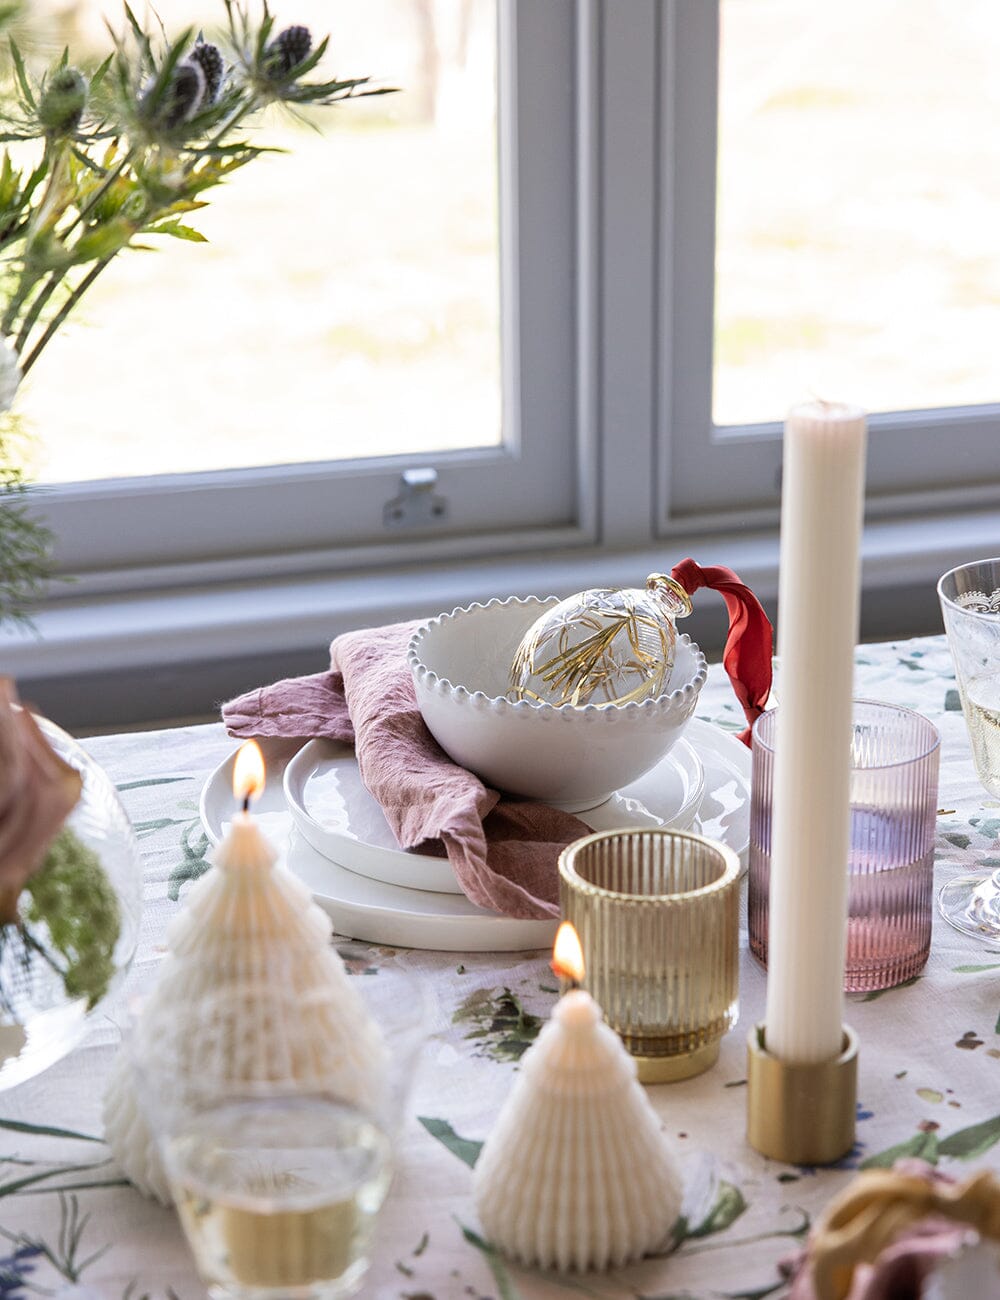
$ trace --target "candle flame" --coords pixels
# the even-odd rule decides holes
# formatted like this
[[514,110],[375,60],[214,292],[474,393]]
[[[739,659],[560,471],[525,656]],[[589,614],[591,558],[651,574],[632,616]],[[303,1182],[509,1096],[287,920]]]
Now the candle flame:
[[584,980],[585,968],[582,947],[577,933],[572,923],[564,921],[559,926],[555,940],[551,965],[553,972],[562,978],[568,979],[578,984]]
[[262,753],[256,741],[250,740],[241,746],[236,755],[233,774],[233,791],[236,798],[245,804],[251,799],[262,794],[265,782],[265,766]]

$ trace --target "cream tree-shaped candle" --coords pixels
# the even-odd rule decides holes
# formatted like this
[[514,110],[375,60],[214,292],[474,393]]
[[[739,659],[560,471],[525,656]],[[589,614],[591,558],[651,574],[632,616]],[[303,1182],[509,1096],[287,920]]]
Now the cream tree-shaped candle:
[[[636,1065],[613,1030],[603,1021],[601,1009],[587,991],[575,988],[558,1001],[549,1022],[522,1060],[520,1073],[477,1162],[474,1175],[474,1195],[480,1222],[492,1244],[524,1265],[568,1271],[601,1270],[631,1262],[666,1242],[680,1212],[682,1188],[675,1158],[649,1100],[637,1080]],[[557,935],[553,970],[578,982],[583,976],[583,956],[575,929],[565,922]]]
[[[213,868],[192,887],[185,907],[167,927],[168,950],[156,987],[141,1012],[137,1031],[144,1071],[182,1080],[210,1077],[216,1082],[314,1083],[349,1103],[373,1103],[385,1085],[386,1045],[331,943],[332,923],[299,881],[276,865],[276,855],[249,811],[250,799],[264,787],[264,768],[259,749],[252,740],[241,748],[234,771],[234,793],[244,804],[213,856]],[[151,1132],[137,1100],[133,1061],[121,1051],[105,1096],[105,1138],[126,1175],[141,1191],[167,1203],[171,1197]],[[263,1008],[278,1005],[282,1014],[267,1014]]]

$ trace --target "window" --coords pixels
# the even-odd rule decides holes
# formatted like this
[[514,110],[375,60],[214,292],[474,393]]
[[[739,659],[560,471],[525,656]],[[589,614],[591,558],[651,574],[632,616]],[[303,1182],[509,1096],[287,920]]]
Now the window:
[[[410,93],[339,107],[334,128],[322,137],[283,121],[270,130],[288,156],[259,160],[217,192],[202,222],[213,243],[119,257],[84,306],[92,328],[76,328],[55,343],[34,374],[23,410],[41,432],[40,475],[63,566],[84,576],[104,570],[142,569],[144,583],[176,581],[177,566],[215,565],[270,554],[272,570],[337,564],[336,550],[348,544],[352,568],[393,543],[464,537],[463,550],[495,547],[488,534],[549,531],[555,540],[579,539],[585,524],[579,489],[581,441],[575,415],[577,262],[572,238],[553,241],[550,232],[576,229],[578,106],[572,91],[576,41],[573,6],[383,0],[364,6],[304,2],[317,31],[331,29],[338,58]],[[393,529],[402,473],[413,466],[437,471],[433,529]],[[172,32],[203,12],[208,1],[174,0],[157,7]],[[109,7],[106,0],[82,0],[74,9],[83,28]]]
[[1000,384],[992,358],[1000,328],[1000,281],[996,279],[995,233],[1000,212],[1000,146],[985,124],[995,102],[993,68],[1000,50],[1000,13],[984,3],[954,8],[929,0],[899,6],[887,0],[859,0],[805,11],[792,0],[722,0],[721,9],[683,0],[663,9],[662,76],[666,291],[662,307],[673,342],[663,412],[671,452],[661,482],[667,518],[679,525],[691,515],[739,513],[750,520],[767,520],[775,505],[780,464],[780,421],[791,402],[809,394],[856,401],[872,412],[868,478],[870,509],[915,509],[934,502],[995,500],[1000,476]]
[[[202,665],[244,653],[316,649],[339,628],[427,613],[488,595],[634,583],[686,554],[737,567],[767,601],[776,594],[782,414],[811,388],[870,405],[866,577],[880,596],[864,636],[937,627],[933,581],[950,562],[1000,549],[1000,392],[992,353],[1000,331],[994,236],[1000,214],[996,134],[980,128],[992,110],[1000,20],[989,0],[970,0],[959,16],[941,0],[851,0],[817,9],[779,0],[494,0],[467,0],[311,0],[318,28],[350,32],[353,15],[378,11],[378,35],[350,61],[403,82],[381,33],[404,17],[420,51],[419,18],[435,17],[440,48],[451,49],[471,4],[477,16],[469,56],[480,84],[495,67],[496,121],[484,181],[453,172],[466,147],[482,170],[490,99],[482,83],[471,90],[480,122],[462,121],[478,144],[437,144],[427,224],[446,253],[475,244],[460,269],[442,271],[444,302],[455,304],[461,332],[440,331],[441,349],[421,359],[416,344],[436,331],[409,313],[433,273],[426,262],[397,278],[392,260],[360,275],[362,324],[376,308],[396,348],[392,364],[349,362],[351,313],[333,330],[331,362],[316,362],[303,322],[250,321],[258,349],[244,342],[236,372],[250,396],[236,425],[257,421],[266,438],[227,454],[229,467],[56,485],[44,497],[75,587],[55,590],[43,650],[20,649],[27,668],[196,661]],[[338,159],[384,129],[378,120],[354,139],[337,131],[232,181],[234,213],[249,201],[245,186],[323,155],[322,189],[335,204]],[[433,469],[441,510],[422,527],[395,527],[392,502],[407,512],[403,473]],[[183,388],[177,408],[196,422],[207,373],[164,377],[150,356],[142,380],[153,402],[166,381]],[[269,354],[285,332],[309,354],[309,375],[269,383]],[[411,194],[396,175],[376,174],[377,220],[408,219]],[[198,248],[184,251],[211,294],[213,268]],[[219,295],[242,305],[241,278],[221,275]],[[725,632],[707,620],[691,631],[711,649]],[[325,270],[321,303],[338,305],[338,274]],[[95,608],[94,640],[74,641],[80,617]],[[149,263],[151,305],[170,250]],[[296,276],[311,311],[319,291],[308,273]],[[352,401],[349,429],[323,406]],[[497,189],[492,228],[483,185]],[[274,464],[272,427],[287,459]]]

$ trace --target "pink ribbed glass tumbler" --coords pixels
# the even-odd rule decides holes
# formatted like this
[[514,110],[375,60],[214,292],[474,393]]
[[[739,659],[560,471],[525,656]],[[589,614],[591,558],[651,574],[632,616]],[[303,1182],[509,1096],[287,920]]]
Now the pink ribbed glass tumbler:
[[[865,992],[892,987],[917,975],[926,962],[930,946],[933,900],[933,855],[937,805],[940,739],[937,730],[924,716],[900,706],[865,700],[853,701],[850,789],[851,805],[847,939],[845,992]],[[771,840],[771,801],[777,709],[763,714],[754,725],[748,903],[749,940],[752,953],[766,966],[768,946],[768,898]]]

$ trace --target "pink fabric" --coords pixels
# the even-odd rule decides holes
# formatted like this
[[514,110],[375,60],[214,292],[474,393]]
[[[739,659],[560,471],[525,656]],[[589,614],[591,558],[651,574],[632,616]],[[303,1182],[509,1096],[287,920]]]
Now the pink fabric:
[[418,708],[405,652],[416,622],[346,633],[332,642],[330,672],[280,681],[242,696],[223,706],[222,715],[230,734],[237,737],[323,737],[355,744],[362,782],[381,806],[401,848],[446,853],[462,889],[472,902],[517,918],[545,918],[559,915],[557,861],[561,849],[590,830],[579,818],[539,803],[500,795],[447,757],[427,730]]

